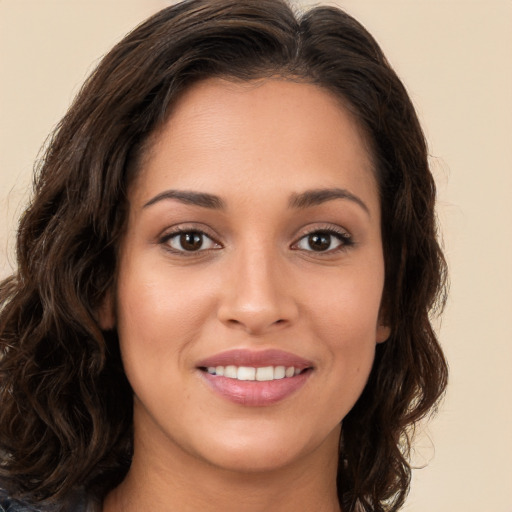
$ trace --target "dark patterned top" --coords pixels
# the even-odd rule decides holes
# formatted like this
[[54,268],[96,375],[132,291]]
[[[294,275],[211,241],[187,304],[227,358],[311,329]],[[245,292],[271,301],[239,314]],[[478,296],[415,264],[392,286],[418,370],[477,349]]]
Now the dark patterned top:
[[0,512],[39,512],[38,510],[19,501],[7,498],[5,495],[0,494]]
[[97,501],[90,498],[82,491],[78,492],[74,495],[65,503],[58,505],[37,507],[15,499],[9,498],[7,494],[4,490],[0,489],[0,512],[101,512],[101,506]]

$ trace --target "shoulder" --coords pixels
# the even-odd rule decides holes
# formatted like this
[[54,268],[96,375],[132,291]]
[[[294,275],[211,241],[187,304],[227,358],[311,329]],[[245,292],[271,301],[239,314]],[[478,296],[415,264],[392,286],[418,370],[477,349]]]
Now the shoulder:
[[31,506],[20,501],[9,498],[5,492],[0,489],[0,512],[40,512],[39,510]]
[[79,492],[73,495],[66,503],[59,506],[47,507],[36,507],[22,501],[10,498],[6,492],[0,488],[0,512],[55,512],[59,511],[74,512],[99,512],[101,509],[99,502],[87,496],[85,493]]

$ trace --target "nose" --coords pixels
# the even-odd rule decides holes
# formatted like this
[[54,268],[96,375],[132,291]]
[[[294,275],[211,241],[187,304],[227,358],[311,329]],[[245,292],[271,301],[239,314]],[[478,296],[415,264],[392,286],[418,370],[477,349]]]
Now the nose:
[[298,317],[298,304],[294,297],[292,277],[286,272],[285,265],[278,256],[265,249],[254,250],[254,246],[251,250],[243,251],[234,257],[229,266],[229,275],[224,284],[221,302],[218,309],[218,319],[228,327],[242,330],[251,335],[258,336],[293,324]]

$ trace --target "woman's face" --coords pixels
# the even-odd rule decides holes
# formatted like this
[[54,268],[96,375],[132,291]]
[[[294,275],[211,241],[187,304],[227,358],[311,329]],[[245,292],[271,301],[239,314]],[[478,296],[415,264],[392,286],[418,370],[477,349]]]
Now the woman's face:
[[298,462],[324,464],[326,457],[336,458],[341,422],[361,394],[374,360],[375,344],[386,340],[389,329],[378,322],[384,277],[378,192],[366,146],[355,121],[332,95],[317,86],[276,79],[243,84],[211,79],[195,85],[179,100],[142,162],[140,173],[130,190],[130,211],[126,234],[121,247],[115,310],[103,323],[116,322],[124,366],[134,392],[135,456],[173,463],[180,459],[238,471],[270,470]]

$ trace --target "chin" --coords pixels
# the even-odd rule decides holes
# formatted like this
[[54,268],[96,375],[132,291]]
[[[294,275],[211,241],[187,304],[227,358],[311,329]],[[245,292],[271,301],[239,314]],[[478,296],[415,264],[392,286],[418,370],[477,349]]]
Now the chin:
[[269,473],[281,470],[292,465],[295,459],[300,458],[301,453],[289,452],[284,458],[281,452],[270,448],[263,449],[259,446],[255,446],[248,448],[235,450],[231,449],[225,449],[220,453],[208,453],[208,462],[225,471],[242,474],[258,474]]
[[266,473],[281,470],[291,466],[305,457],[310,456],[316,452],[321,453],[329,452],[334,454],[338,452],[340,432],[340,428],[338,424],[327,436],[317,437],[290,428],[279,431],[260,428],[255,428],[252,433],[246,431],[244,435],[233,436],[225,435],[218,439],[208,441],[203,457],[212,464],[225,470],[238,473]]

